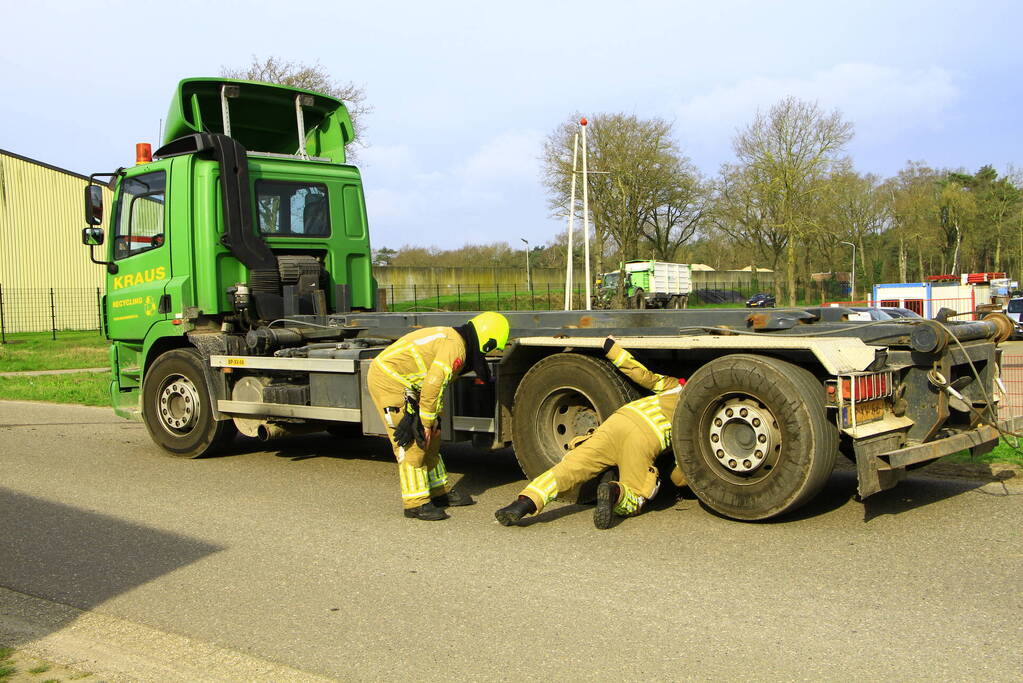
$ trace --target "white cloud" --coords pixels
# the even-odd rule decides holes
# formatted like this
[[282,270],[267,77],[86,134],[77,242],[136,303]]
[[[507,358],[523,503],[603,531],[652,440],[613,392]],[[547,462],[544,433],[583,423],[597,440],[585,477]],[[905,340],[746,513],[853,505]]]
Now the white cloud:
[[[512,209],[521,214],[522,196],[538,194],[539,157],[542,145],[542,133],[532,130],[508,130],[499,132],[470,153],[439,168],[430,169],[414,148],[406,146],[373,146],[361,158],[365,178],[367,207],[376,245],[400,246],[405,243],[460,246],[466,242],[484,243],[509,239],[504,233],[484,226],[494,226],[496,218],[503,218]],[[537,204],[537,229],[543,229],[543,197],[529,196],[529,204]],[[525,236],[535,238],[531,230],[527,229]]]
[[859,62],[848,62],[814,72],[807,77],[751,78],[695,96],[677,107],[677,132],[687,149],[691,149],[698,162],[701,154],[727,149],[734,132],[750,122],[758,109],[764,111],[784,97],[791,95],[805,100],[816,101],[826,110],[837,108],[855,125],[857,146],[876,145],[894,140],[909,130],[923,128],[934,130],[941,128],[950,108],[961,95],[952,72],[936,67],[920,70],[905,69]]

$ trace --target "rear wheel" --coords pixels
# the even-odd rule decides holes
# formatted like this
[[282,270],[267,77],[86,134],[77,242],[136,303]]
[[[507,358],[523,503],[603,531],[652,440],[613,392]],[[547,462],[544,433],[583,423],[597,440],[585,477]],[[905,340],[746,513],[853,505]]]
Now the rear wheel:
[[[560,353],[540,360],[524,377],[515,393],[513,421],[513,441],[516,458],[527,478],[536,477],[559,462],[570,449],[573,440],[598,426],[622,405],[639,397],[638,391],[607,360],[571,353]],[[563,492],[558,498],[565,500],[591,497],[586,489],[581,495],[577,492]]]
[[203,372],[203,360],[198,351],[192,348],[181,348],[162,353],[147,369],[143,380],[142,395],[143,418],[152,440],[171,456],[193,458],[213,453],[232,439],[236,432],[233,422],[214,420],[212,403]]
[[769,357],[740,354],[715,359],[693,374],[683,391],[673,418],[673,448],[678,464],[695,495],[708,506],[723,515],[740,520],[767,519],[795,509],[809,501],[821,490],[833,469],[838,449],[838,429],[827,418],[823,386],[811,373],[801,367]]
[[641,289],[637,289],[633,297],[633,307],[636,309],[643,309],[647,308],[647,304],[644,291]]

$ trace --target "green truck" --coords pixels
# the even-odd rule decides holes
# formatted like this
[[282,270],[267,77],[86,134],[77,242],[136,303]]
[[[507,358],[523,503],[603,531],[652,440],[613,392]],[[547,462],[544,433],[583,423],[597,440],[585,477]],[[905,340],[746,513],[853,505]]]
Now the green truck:
[[[143,148],[136,166],[94,176],[85,193],[86,227],[81,234],[93,260],[107,269],[103,311],[111,361],[110,398],[117,415],[144,422],[155,444],[172,456],[197,457],[214,452],[239,433],[264,440],[320,429],[339,435],[385,433],[364,386],[368,364],[392,339],[421,326],[462,324],[472,313],[387,313],[378,310],[362,181],[344,153],[354,133],[343,101],[294,88],[225,79],[197,78],[181,81],[171,102],[163,143],[150,158]],[[458,378],[448,393],[441,423],[445,441],[470,441],[481,450],[512,445],[525,474],[533,477],[563,458],[571,442],[639,393],[601,355],[602,340],[610,333],[653,368],[689,380],[674,418],[673,456],[702,502],[719,513],[740,520],[766,519],[794,510],[818,494],[841,456],[855,461],[861,497],[894,486],[909,468],[961,449],[988,450],[1016,421],[997,419],[999,343],[1012,333],[1012,323],[998,313],[983,321],[941,324],[922,320],[849,323],[847,308],[820,309],[507,312],[514,343],[490,359],[494,383],[480,383],[469,373]],[[103,206],[101,182],[114,190],[113,206]],[[590,491],[584,487],[568,495],[585,498]]]
[[692,288],[691,268],[689,264],[672,263],[653,260],[631,260],[620,265],[620,270],[602,274],[598,280],[597,300],[602,308],[611,308],[618,297],[623,296],[627,308],[669,308],[678,309],[686,307]]

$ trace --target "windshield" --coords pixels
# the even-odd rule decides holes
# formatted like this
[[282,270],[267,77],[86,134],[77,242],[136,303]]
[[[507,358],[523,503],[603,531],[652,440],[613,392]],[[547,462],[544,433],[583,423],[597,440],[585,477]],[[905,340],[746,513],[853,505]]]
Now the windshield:
[[603,287],[608,289],[617,288],[620,275],[620,273],[616,272],[608,273],[603,275]]
[[1023,298],[1019,298],[1017,299],[1013,299],[1008,302],[1007,308],[1007,312],[1012,313],[1023,313]]

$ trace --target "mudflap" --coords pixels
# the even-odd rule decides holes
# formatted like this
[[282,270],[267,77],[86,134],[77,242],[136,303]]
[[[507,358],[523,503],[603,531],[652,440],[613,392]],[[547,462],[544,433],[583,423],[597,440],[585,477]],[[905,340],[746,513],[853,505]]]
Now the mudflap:
[[901,446],[904,435],[900,431],[870,439],[861,440],[854,443],[858,484],[858,496],[861,500],[875,493],[892,488],[905,477],[906,471],[905,467],[893,468],[878,456],[896,450]]

